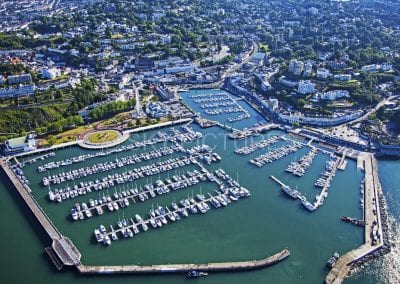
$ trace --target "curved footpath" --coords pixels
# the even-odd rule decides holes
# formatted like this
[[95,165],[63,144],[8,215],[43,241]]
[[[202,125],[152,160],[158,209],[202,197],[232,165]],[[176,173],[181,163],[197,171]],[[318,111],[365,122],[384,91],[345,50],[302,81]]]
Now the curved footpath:
[[118,145],[128,140],[130,137],[129,133],[125,132],[121,133],[120,131],[115,130],[119,135],[116,139],[108,142],[100,143],[93,143],[89,141],[87,136],[97,132],[90,132],[85,136],[83,140],[79,140],[78,144],[81,148],[88,149],[101,149],[113,147]]
[[273,255],[267,258],[259,260],[236,262],[210,263],[204,264],[176,264],[156,265],[142,266],[134,265],[112,266],[94,266],[78,265],[77,267],[80,273],[85,274],[138,274],[174,273],[183,273],[195,270],[195,271],[212,272],[235,271],[255,270],[270,266],[279,262],[285,259],[290,255],[290,250],[285,249],[280,252]]
[[108,142],[100,143],[92,143],[85,139],[77,141],[77,144],[81,147],[87,149],[99,149],[110,148],[118,145],[126,141],[130,138],[130,134],[158,128],[162,128],[164,127],[177,125],[179,124],[192,122],[192,118],[187,118],[183,119],[180,119],[175,121],[171,121],[150,125],[141,127],[122,131],[122,135],[120,131],[116,130],[114,131],[118,131],[121,135],[118,139]]

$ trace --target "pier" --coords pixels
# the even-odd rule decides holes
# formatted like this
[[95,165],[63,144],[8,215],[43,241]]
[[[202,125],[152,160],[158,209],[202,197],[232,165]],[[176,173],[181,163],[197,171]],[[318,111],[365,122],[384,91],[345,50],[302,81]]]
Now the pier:
[[80,273],[85,274],[148,274],[171,273],[184,273],[195,270],[197,271],[212,272],[218,272],[241,271],[261,269],[275,264],[285,259],[290,255],[289,249],[285,249],[269,257],[260,260],[256,260],[237,262],[210,263],[202,264],[175,264],[153,265],[145,266],[133,265],[111,266],[92,266],[78,265],[77,267]]
[[277,178],[275,176],[271,176],[271,180],[272,179],[280,185],[281,187],[286,186],[286,185]]
[[353,264],[359,260],[383,247],[383,233],[381,221],[379,202],[379,196],[381,193],[381,186],[379,182],[377,170],[377,162],[373,154],[367,153],[361,153],[358,160],[358,165],[362,163],[365,171],[365,204],[364,208],[365,226],[364,244],[340,257],[325,279],[325,283],[330,284],[342,283],[343,281],[350,271]]
[[347,165],[347,162],[345,158],[346,158],[347,150],[348,149],[345,149],[342,154],[342,156],[340,162],[338,164],[337,168],[340,170],[344,171]]
[[315,209],[316,208],[320,207],[323,203],[324,197],[327,196],[327,192],[330,186],[330,184],[334,176],[335,176],[336,170],[338,166],[338,160],[336,160],[333,165],[328,177],[326,178],[325,183],[322,189],[320,194],[318,196],[314,205]]
[[292,153],[294,153],[301,149],[302,145],[302,144],[295,142],[290,143],[292,144],[282,146],[273,150],[265,152],[265,153],[258,156],[250,160],[249,162],[257,166],[258,167],[262,167],[268,163],[273,163],[271,162],[279,160],[282,158]]
[[59,261],[53,260],[58,268],[61,264],[67,266],[75,266],[80,264],[81,254],[68,237],[62,235],[44,211],[34,198],[26,186],[21,183],[21,182],[10,167],[8,163],[8,159],[1,159],[0,163],[3,170],[13,184],[15,188],[19,193],[38,221],[49,237],[52,241],[51,247],[47,249],[48,253],[52,255],[52,259],[58,258]]

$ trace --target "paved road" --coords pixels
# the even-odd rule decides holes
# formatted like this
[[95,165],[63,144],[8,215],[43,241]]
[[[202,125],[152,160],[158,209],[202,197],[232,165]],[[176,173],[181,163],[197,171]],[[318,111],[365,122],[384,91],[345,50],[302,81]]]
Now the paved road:
[[366,119],[372,114],[376,112],[388,102],[395,98],[397,96],[391,96],[387,98],[378,103],[377,105],[362,116],[352,121],[348,122],[344,124],[342,124],[342,126],[356,123],[360,122]]

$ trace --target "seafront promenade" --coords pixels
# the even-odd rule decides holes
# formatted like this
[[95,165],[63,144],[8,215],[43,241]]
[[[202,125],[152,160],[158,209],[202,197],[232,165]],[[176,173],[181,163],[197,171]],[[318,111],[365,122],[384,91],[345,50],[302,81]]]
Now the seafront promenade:
[[377,162],[373,154],[367,153],[360,153],[357,164],[363,166],[365,173],[365,184],[364,207],[365,229],[364,244],[357,248],[345,254],[338,259],[334,267],[330,271],[325,280],[326,283],[331,284],[335,284],[342,283],[343,281],[349,273],[351,268],[355,262],[372,253],[379,249],[383,246],[383,235],[380,212],[379,201],[379,195],[381,191],[381,186],[378,178],[377,167]]
[[13,157],[17,158],[47,152],[70,147],[78,145],[79,146],[86,149],[90,149],[95,150],[107,148],[114,147],[124,142],[130,138],[130,134],[142,132],[154,129],[160,128],[193,122],[193,118],[184,118],[182,119],[159,123],[157,124],[140,127],[123,131],[122,134],[122,139],[119,139],[106,144],[96,145],[87,144],[83,139],[81,139],[56,145],[49,147],[37,149],[32,151],[15,154]]

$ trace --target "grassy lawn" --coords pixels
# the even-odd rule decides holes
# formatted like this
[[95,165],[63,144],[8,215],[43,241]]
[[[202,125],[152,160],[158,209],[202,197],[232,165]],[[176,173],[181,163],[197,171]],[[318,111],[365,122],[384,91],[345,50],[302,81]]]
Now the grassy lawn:
[[93,129],[93,126],[91,125],[87,126],[82,126],[63,132],[57,135],[56,136],[56,143],[54,144],[59,144],[68,142],[75,141],[77,136],[85,132],[89,131]]
[[113,34],[111,35],[111,39],[120,39],[125,37],[123,35],[118,33],[119,34]]
[[106,131],[101,131],[90,134],[88,137],[89,142],[94,143],[100,143],[109,142],[114,140],[118,138],[120,134],[116,131],[112,130],[104,130]]
[[268,44],[260,43],[260,49],[262,49],[264,47],[267,52],[269,50],[269,48]]

